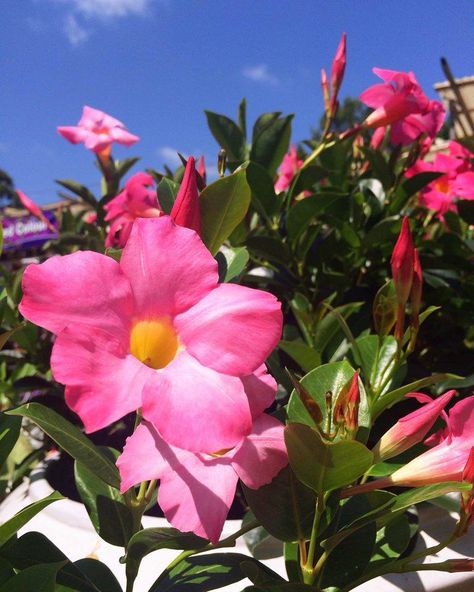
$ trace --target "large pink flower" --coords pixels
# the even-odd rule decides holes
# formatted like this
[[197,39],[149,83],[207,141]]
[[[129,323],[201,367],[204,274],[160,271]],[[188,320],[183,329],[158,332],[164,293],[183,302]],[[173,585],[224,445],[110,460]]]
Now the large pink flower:
[[289,153],[284,156],[281,164],[279,170],[278,178],[275,184],[275,191],[278,193],[282,192],[289,188],[294,177],[303,164],[303,160],[299,159],[297,154],[296,147],[291,143]]
[[373,72],[382,79],[383,83],[374,85],[363,92],[359,97],[363,102],[374,110],[366,119],[363,125],[374,128],[391,125],[391,141],[396,144],[407,145],[424,133],[431,137],[435,137],[444,121],[445,109],[439,101],[430,101],[417,81],[413,71],[408,73],[378,68],[373,68]]
[[144,416],[170,444],[194,451],[216,451],[234,446],[251,430],[251,415],[242,380],[260,366],[278,342],[281,332],[282,318],[280,305],[275,297],[265,292],[233,284],[218,284],[217,264],[196,233],[189,229],[177,226],[167,215],[156,219],[137,218],[119,263],[110,257],[89,251],[53,257],[41,264],[28,266],[23,277],[23,297],[20,307],[22,314],[31,321],[57,334],[51,361],[54,378],[66,386],[66,402],[80,416],[88,432],[99,429],[141,407]]
[[160,205],[158,201],[153,177],[149,174],[143,172],[139,172],[134,175],[126,182],[124,190],[104,206],[107,213],[105,221],[111,222],[106,240],[106,246],[109,247],[115,246],[124,247],[130,235],[134,220],[139,217],[143,218],[158,217],[163,214]]
[[277,386],[274,381],[267,373],[263,366],[254,374],[243,380],[252,412],[253,422],[251,431],[231,448],[212,453],[193,453],[168,444],[151,424],[143,422],[127,441],[123,453],[117,461],[121,476],[121,488],[122,492],[143,481],[159,479],[158,502],[169,522],[181,531],[191,531],[214,542],[218,540],[226,517],[233,500],[239,477],[248,487],[256,489],[269,482],[288,463],[283,434],[284,425],[271,416],[262,413],[264,407],[271,404]]
[[139,137],[128,132],[124,124],[120,121],[102,111],[88,106],[84,106],[82,116],[77,126],[61,126],[57,128],[59,134],[72,143],[76,144],[83,142],[86,148],[98,153],[109,147],[114,142],[130,146],[139,140]]

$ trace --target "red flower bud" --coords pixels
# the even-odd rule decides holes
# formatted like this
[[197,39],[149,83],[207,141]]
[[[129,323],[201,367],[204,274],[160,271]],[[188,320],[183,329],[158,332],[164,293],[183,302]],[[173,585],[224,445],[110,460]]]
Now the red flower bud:
[[346,64],[346,33],[343,33],[340,41],[332,64],[331,81],[331,85],[333,101],[335,103],[338,92],[343,80]]
[[195,162],[194,158],[190,156],[187,162],[183,178],[170,215],[178,225],[193,229],[199,234],[201,230],[201,222],[199,196],[196,177]]
[[398,304],[398,308],[396,336],[399,340],[403,335],[405,314],[405,306],[411,292],[414,272],[414,261],[415,257],[413,241],[410,229],[408,217],[404,216],[400,233],[392,254],[391,261],[391,268],[397,296]]

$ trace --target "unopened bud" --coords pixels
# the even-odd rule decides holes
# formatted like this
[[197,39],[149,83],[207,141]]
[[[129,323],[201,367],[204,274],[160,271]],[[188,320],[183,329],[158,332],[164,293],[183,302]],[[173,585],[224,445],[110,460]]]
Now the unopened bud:
[[358,428],[358,415],[360,399],[359,381],[359,371],[356,371],[350,381],[345,384],[338,395],[334,408],[333,417],[334,424],[338,426],[343,426],[347,432],[352,433],[356,432]]
[[218,173],[220,177],[224,177],[227,163],[227,156],[226,151],[222,148],[221,148],[218,154],[218,158],[217,165]]
[[446,567],[446,571],[453,572],[467,572],[474,571],[474,558],[464,558],[460,559],[453,559],[447,560],[444,564]]
[[325,69],[321,69],[321,84],[323,95],[325,110],[326,116],[328,117],[330,116],[331,108],[328,82],[327,75]]

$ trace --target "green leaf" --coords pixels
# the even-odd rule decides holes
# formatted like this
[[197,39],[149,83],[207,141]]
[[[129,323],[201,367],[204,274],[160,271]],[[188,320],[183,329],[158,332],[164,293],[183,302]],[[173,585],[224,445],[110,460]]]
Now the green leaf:
[[378,531],[374,551],[367,571],[369,574],[371,570],[392,562],[398,559],[407,548],[412,537],[412,532],[408,518],[406,514],[400,514],[383,527]]
[[[264,560],[282,556],[283,548],[283,542],[270,535],[269,533],[264,527],[259,526],[244,534],[244,539],[247,547],[254,558],[258,560]],[[255,517],[251,511],[246,513],[242,522],[242,526],[245,527],[251,522],[255,521]]]
[[439,178],[444,173],[438,172],[426,171],[417,174],[407,179],[402,183],[401,188],[403,192],[405,200],[410,197],[425,187],[430,183]]
[[321,364],[321,355],[313,348],[308,346],[302,341],[293,341],[281,340],[277,346],[299,364],[303,371],[308,372],[315,368]]
[[316,430],[304,424],[292,423],[285,427],[285,442],[287,447],[290,464],[299,480],[319,494],[346,486],[353,482],[367,471],[373,463],[373,454],[360,442],[348,440],[343,440],[333,443],[324,442]]
[[246,244],[250,251],[260,257],[286,265],[289,263],[291,256],[291,252],[286,243],[284,243],[278,238],[271,236],[252,236],[247,239]]
[[120,484],[120,480],[117,467],[83,434],[72,424],[54,411],[38,403],[32,402],[8,411],[8,415],[24,416],[32,420],[62,448],[76,460],[80,462],[92,472],[106,483],[118,489]]
[[190,592],[205,592],[230,585],[244,579],[245,575],[240,568],[240,564],[252,560],[248,556],[230,553],[215,553],[206,555],[191,556],[180,562],[170,570],[163,572],[151,587],[149,592]]
[[299,557],[299,545],[296,543],[284,542],[284,553],[285,565],[287,576],[289,581],[301,581],[302,576],[301,575]]
[[246,110],[247,106],[246,99],[245,96],[241,101],[239,105],[238,112],[238,123],[239,127],[242,132],[245,141],[246,139],[247,132],[246,127]]
[[12,329],[1,334],[0,335],[0,350],[3,349],[8,340],[12,337],[11,336],[19,330],[24,328],[26,323],[22,322]]
[[234,121],[224,115],[209,111],[205,111],[209,128],[212,134],[220,146],[225,149],[228,158],[231,163],[241,163],[245,157],[245,139],[244,134]]
[[55,592],[56,577],[57,573],[63,566],[64,562],[41,565],[37,565],[27,568],[11,578],[0,587],[0,592]]
[[249,260],[249,253],[245,247],[240,247],[228,248],[223,246],[216,256],[218,262],[220,282],[228,282],[243,272]]
[[207,186],[200,195],[201,218],[202,229],[200,237],[214,256],[223,243],[242,220],[247,212],[250,202],[250,190],[246,178],[246,172],[243,168],[235,173],[220,179]]
[[[323,420],[322,425],[326,425],[327,419],[327,404],[326,397],[328,393],[332,393],[332,400],[335,401],[343,386],[351,380],[355,372],[351,365],[346,361],[334,362],[322,365],[309,372],[301,379],[301,383],[317,403],[323,414]],[[288,418],[290,422],[297,422],[306,424],[310,426],[314,425],[312,420],[296,392],[294,390],[291,394],[287,409]],[[358,423],[360,427],[366,428],[370,427],[370,417],[367,398],[362,382],[359,380],[360,399]]]
[[116,488],[111,486],[89,470],[82,463],[75,461],[75,480],[78,491],[96,531],[102,539],[111,544],[121,547],[125,547],[133,534],[134,526],[134,518],[130,509],[126,504],[124,497]]
[[274,183],[273,178],[265,168],[254,162],[250,162],[246,168],[247,180],[251,190],[251,196],[252,202],[256,210],[263,216],[268,217],[276,214],[278,210],[279,204],[274,188]]
[[137,157],[129,157],[124,159],[115,161],[115,167],[116,173],[119,179],[122,179],[128,172],[140,159]]
[[2,585],[12,577],[13,577],[15,573],[12,566],[7,560],[2,557],[0,557],[0,585]]
[[474,204],[473,200],[457,200],[457,207],[460,217],[466,222],[471,225],[474,225]]
[[0,526],[0,547],[8,540],[21,528],[26,524],[43,509],[55,501],[58,501],[65,498],[58,492],[55,491],[46,497],[30,504],[18,512],[11,518]]
[[0,413],[0,467],[3,466],[16,443],[20,434],[21,424],[21,418],[8,416],[4,413]]
[[272,175],[274,175],[284,156],[288,150],[291,134],[291,123],[293,115],[280,118],[268,118],[264,120],[265,116],[270,116],[275,114],[265,114],[257,120],[254,129],[250,160],[256,162],[261,165]]
[[164,176],[158,184],[157,189],[158,200],[162,209],[166,214],[170,214],[172,208],[179,190],[179,184],[172,180]]
[[397,342],[393,336],[388,336],[381,338],[376,335],[364,335],[356,339],[357,349],[353,348],[352,353],[355,363],[362,368],[365,379],[371,386],[375,394],[378,395],[385,383],[384,391],[390,387],[390,381],[386,383],[388,376],[393,373],[397,364],[397,353],[398,347]]
[[138,573],[140,564],[144,557],[149,554],[160,549],[169,549],[184,550],[199,549],[204,547],[208,544],[207,540],[197,536],[192,533],[183,533],[174,528],[149,528],[137,532],[130,540],[127,548],[126,563],[126,568],[127,580],[129,584],[134,581]]
[[95,209],[96,209],[98,205],[98,201],[90,190],[85,186],[73,180],[67,179],[62,179],[60,180],[56,180],[56,182],[70,191],[81,198]]
[[361,308],[364,303],[362,302],[353,302],[331,309],[316,325],[314,339],[314,347],[318,352],[323,352],[330,342],[338,332],[343,332],[339,316],[342,316],[346,320]]
[[291,542],[305,537],[309,538],[314,517],[315,499],[313,492],[298,481],[290,468],[286,467],[274,478],[272,482],[257,489],[252,489],[242,485],[246,500],[253,513],[262,525],[268,532],[279,540]]
[[95,559],[89,558],[85,558],[75,562],[73,565],[78,569],[92,582],[93,582],[100,592],[122,592],[122,588],[113,573],[107,565]]
[[311,195],[295,203],[289,211],[286,221],[286,225],[289,241],[293,243],[297,240],[310,224],[313,218],[325,212],[332,206],[338,203],[347,203],[347,196],[338,194],[320,194],[318,195]]
[[249,586],[245,588],[242,592],[315,592],[315,588],[309,585],[301,583],[284,583],[280,584],[273,584],[263,585]]
[[416,488],[405,491],[397,496],[393,505],[391,508],[391,512],[403,510],[413,505],[436,498],[449,492],[469,492],[472,486],[469,483],[455,482],[454,481],[428,485]]

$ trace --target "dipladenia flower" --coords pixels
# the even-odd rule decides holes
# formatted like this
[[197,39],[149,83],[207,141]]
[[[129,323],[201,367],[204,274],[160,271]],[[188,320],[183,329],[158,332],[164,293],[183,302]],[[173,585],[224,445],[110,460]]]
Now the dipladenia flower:
[[82,116],[77,125],[78,126],[61,126],[57,128],[59,134],[72,143],[75,144],[83,142],[85,147],[97,153],[99,153],[110,147],[113,141],[127,146],[131,146],[139,140],[139,137],[128,132],[124,124],[117,119],[100,110],[88,106],[84,106]]
[[200,235],[201,230],[201,219],[199,197],[196,175],[195,160],[191,155],[188,159],[182,180],[171,211],[170,215],[178,225],[193,229]]
[[450,390],[443,395],[435,399],[421,393],[410,393],[405,396],[415,398],[420,402],[425,404],[422,407],[400,419],[395,425],[386,432],[372,450],[375,458],[375,462],[388,459],[398,455],[407,450],[424,439],[426,435],[451,399],[455,394],[455,390]]
[[127,441],[123,453],[116,462],[120,471],[122,492],[143,481],[159,478],[158,502],[169,522],[181,531],[191,531],[216,543],[219,537],[234,496],[239,477],[248,487],[256,489],[269,482],[288,463],[283,434],[283,424],[262,411],[273,402],[276,384],[262,366],[255,374],[243,380],[252,413],[252,429],[233,448],[211,453],[194,453],[169,445],[149,423],[143,422]]
[[251,415],[242,380],[258,368],[277,344],[281,334],[282,316],[280,304],[274,296],[263,291],[232,284],[218,284],[217,263],[194,231],[176,225],[168,215],[158,218],[137,218],[119,263],[111,257],[88,251],[53,257],[43,263],[27,266],[23,278],[23,298],[19,308],[25,317],[56,334],[51,361],[52,371],[56,380],[66,385],[66,402],[81,417],[88,432],[97,430],[142,407],[143,417],[155,426],[167,443],[197,452],[216,451],[233,447],[251,431]]
[[289,153],[284,156],[281,164],[279,170],[278,178],[275,184],[275,191],[279,193],[289,188],[294,177],[303,164],[303,160],[299,159],[297,154],[296,147],[291,143]]
[[373,68],[373,72],[382,79],[383,83],[374,85],[363,92],[360,96],[361,101],[375,110],[363,121],[363,126],[373,128],[391,125],[391,141],[396,144],[406,145],[412,142],[422,134],[426,134],[433,139],[441,127],[445,116],[445,109],[439,101],[430,101],[423,91],[412,72],[403,72],[377,68]]
[[153,177],[149,174],[144,172],[139,172],[134,175],[126,182],[124,190],[104,206],[107,213],[105,219],[110,225],[105,243],[107,247],[111,247],[115,246],[123,248],[127,241],[131,231],[135,218],[149,218],[162,216],[163,212],[158,201]]
[[16,192],[20,201],[24,208],[28,211],[34,216],[43,222],[52,232],[56,233],[57,229],[52,223],[45,215],[39,206],[32,200],[21,190],[17,189]]
[[413,280],[414,268],[414,247],[408,217],[403,218],[400,233],[391,256],[391,270],[397,296],[398,306],[396,333],[397,339],[403,335],[405,314],[405,307],[411,292]]

